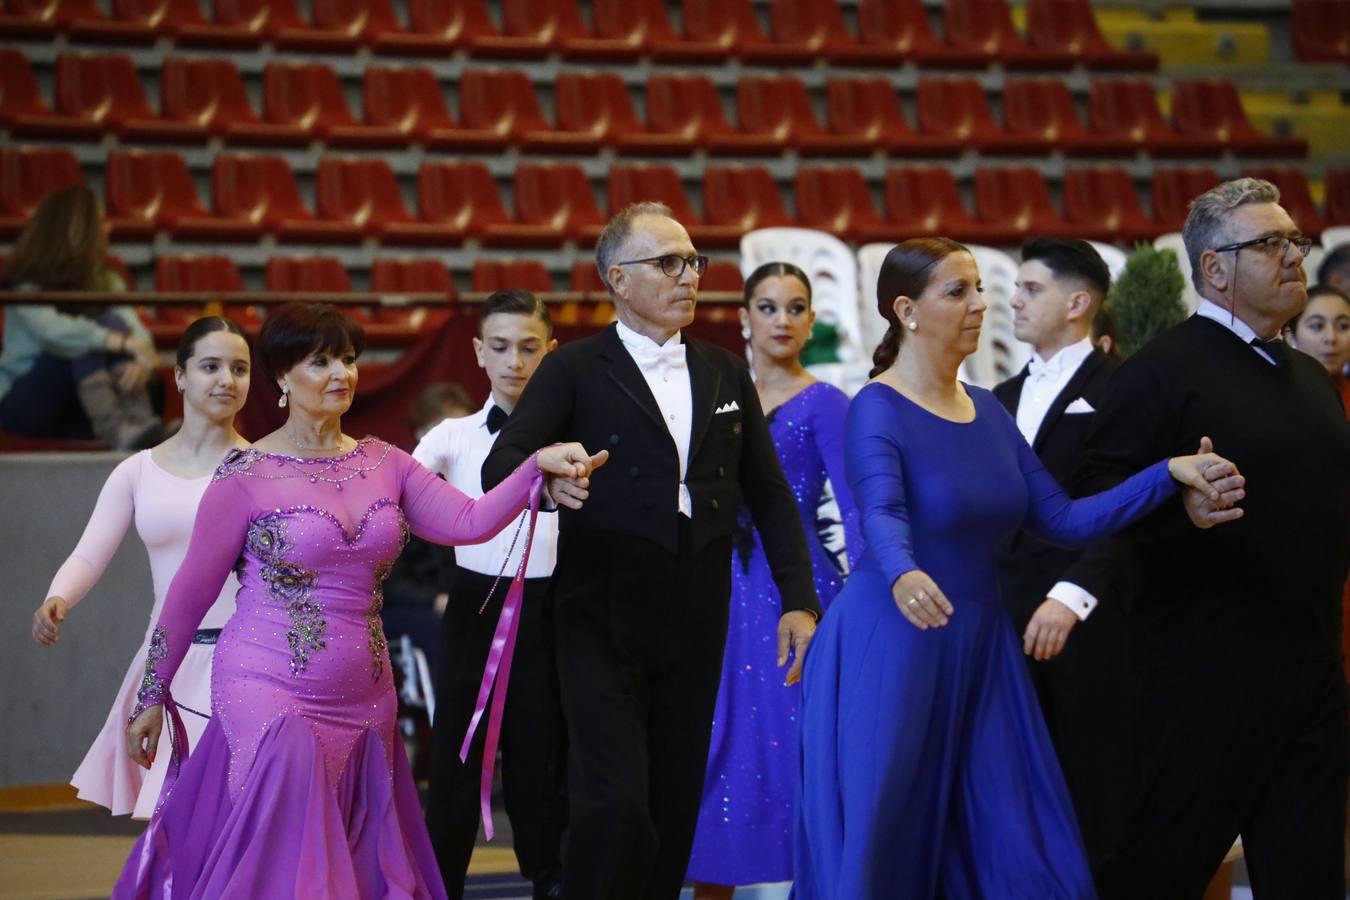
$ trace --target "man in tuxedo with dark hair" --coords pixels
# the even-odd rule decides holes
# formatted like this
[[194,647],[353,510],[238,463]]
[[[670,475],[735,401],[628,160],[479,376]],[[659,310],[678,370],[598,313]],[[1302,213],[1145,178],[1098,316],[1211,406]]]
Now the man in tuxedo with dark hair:
[[732,531],[742,501],[752,512],[783,601],[777,638],[781,665],[795,652],[786,680],[796,681],[819,611],[804,534],[746,364],[728,352],[680,333],[693,321],[698,282],[708,260],[697,255],[686,231],[663,205],[639,204],[622,211],[607,225],[597,244],[597,265],[614,301],[619,321],[596,335],[566,345],[544,358],[482,467],[485,490],[503,479],[532,452],[554,442],[581,438],[609,451],[609,462],[586,483],[567,487],[587,500],[582,510],[560,509],[558,557],[553,580],[558,671],[569,738],[569,826],[564,853],[563,889],[568,900],[675,900],[680,891],[695,829],[728,622]]
[[1346,684],[1341,657],[1341,593],[1350,560],[1350,431],[1335,388],[1318,362],[1280,342],[1281,329],[1308,302],[1303,261],[1311,242],[1301,235],[1269,182],[1245,177],[1215,187],[1193,201],[1182,233],[1200,303],[1195,315],[1149,342],[1119,367],[1096,415],[1077,489],[1091,493],[1118,482],[1148,461],[1195,449],[1204,437],[1239,467],[1246,482],[1240,517],[1218,529],[1191,528],[1202,503],[1189,493],[1145,518],[1123,534],[1140,587],[1133,594],[1130,649],[1139,677],[1131,790],[1136,795],[1119,849],[1101,870],[1098,887],[1102,900],[1197,900],[1239,833],[1256,900],[1343,900],[1347,755]]
[[[1094,869],[1113,845],[1127,806],[1128,736],[1123,710],[1129,698],[1125,611],[1119,601],[1098,606],[1098,598],[1078,584],[1073,569],[1083,555],[1020,531],[1009,541],[1000,558],[1001,589],[1018,633],[1022,634],[1034,685],[1059,757]],[[1111,286],[1108,267],[1090,243],[1076,239],[1036,238],[1024,245],[1013,307],[1015,336],[1035,348],[1032,359],[1020,373],[995,387],[994,393],[1016,420],[1019,429],[1049,471],[1062,484],[1069,484],[1078,465],[1095,414],[1118,363],[1091,342],[1091,325]],[[1083,557],[1084,566],[1105,565],[1100,553]]]

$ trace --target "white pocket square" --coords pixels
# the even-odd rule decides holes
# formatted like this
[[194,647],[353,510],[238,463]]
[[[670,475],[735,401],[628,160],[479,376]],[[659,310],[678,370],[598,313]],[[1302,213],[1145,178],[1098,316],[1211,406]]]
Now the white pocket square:
[[1072,402],[1065,410],[1065,414],[1082,414],[1095,412],[1094,407],[1085,399],[1080,397]]
[[741,410],[738,404],[736,401],[731,401],[715,410],[715,414],[720,414],[733,412]]

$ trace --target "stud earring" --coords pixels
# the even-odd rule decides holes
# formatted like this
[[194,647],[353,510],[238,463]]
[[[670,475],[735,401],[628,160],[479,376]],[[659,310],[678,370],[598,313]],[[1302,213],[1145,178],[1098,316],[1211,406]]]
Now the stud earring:
[[912,332],[918,330],[918,325],[916,321],[911,320],[907,324],[907,328]]
[[743,326],[741,330],[741,335],[744,340],[749,341],[751,337],[751,331],[749,326]]
[[287,407],[288,403],[288,388],[284,386],[282,388],[282,393],[277,403],[278,407],[283,408]]

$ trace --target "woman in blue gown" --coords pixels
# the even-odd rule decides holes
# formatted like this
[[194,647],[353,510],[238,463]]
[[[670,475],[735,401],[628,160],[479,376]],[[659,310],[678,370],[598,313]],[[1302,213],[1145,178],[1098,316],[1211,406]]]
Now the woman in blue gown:
[[1211,503],[1210,523],[1237,516],[1242,481],[1232,464],[1210,453],[1160,461],[1107,493],[1070,501],[1042,466],[992,393],[957,382],[960,361],[976,349],[984,307],[975,260],[962,245],[939,237],[905,241],[886,256],[878,283],[878,307],[891,326],[874,359],[873,380],[853,399],[846,426],[846,472],[862,522],[866,550],[814,636],[803,675],[801,799],[795,865],[797,900],[978,900],[1081,900],[1095,896],[1071,803],[1013,630],[998,593],[995,551],[1002,537],[1021,526],[1057,542],[1077,545],[1124,527],[1167,501],[1175,504],[1179,480]]

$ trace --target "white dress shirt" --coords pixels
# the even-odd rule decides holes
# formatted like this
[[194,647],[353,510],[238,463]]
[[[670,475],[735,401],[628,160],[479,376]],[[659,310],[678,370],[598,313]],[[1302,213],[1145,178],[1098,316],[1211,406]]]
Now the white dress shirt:
[[[1093,345],[1089,337],[1059,350],[1047,361],[1035,353],[1029,363],[1029,371],[1021,391],[1016,419],[1018,428],[1029,444],[1032,444],[1051,406],[1092,352]],[[1093,595],[1079,586],[1062,580],[1054,585],[1047,596],[1066,606],[1081,620],[1086,619],[1099,602]]]
[[[494,402],[490,396],[483,408],[469,416],[444,420],[425,435],[413,452],[413,457],[426,468],[445,477],[450,484],[472,498],[482,497],[481,468],[498,435],[488,432],[486,418]],[[518,523],[530,515],[527,509],[517,521],[508,525],[494,537],[482,543],[455,546],[456,565],[484,575],[495,576],[504,571],[507,578],[514,576],[524,551],[525,526],[521,527],[514,552],[508,556]],[[556,560],[558,528],[558,513],[541,511],[537,520],[526,573],[527,578],[547,577],[552,574]]]
[[654,397],[677,451],[679,469],[678,512],[692,519],[692,499],[685,483],[692,427],[692,390],[687,367],[686,348],[678,331],[661,346],[617,321],[617,333],[625,348],[635,361]]
[[[1195,315],[1209,319],[1220,324],[1235,334],[1245,343],[1251,345],[1252,340],[1261,340],[1254,330],[1240,318],[1236,317],[1231,311],[1220,306],[1205,298],[1201,298],[1196,310]],[[1277,365],[1276,361],[1261,347],[1253,346],[1253,350],[1269,363]]]

